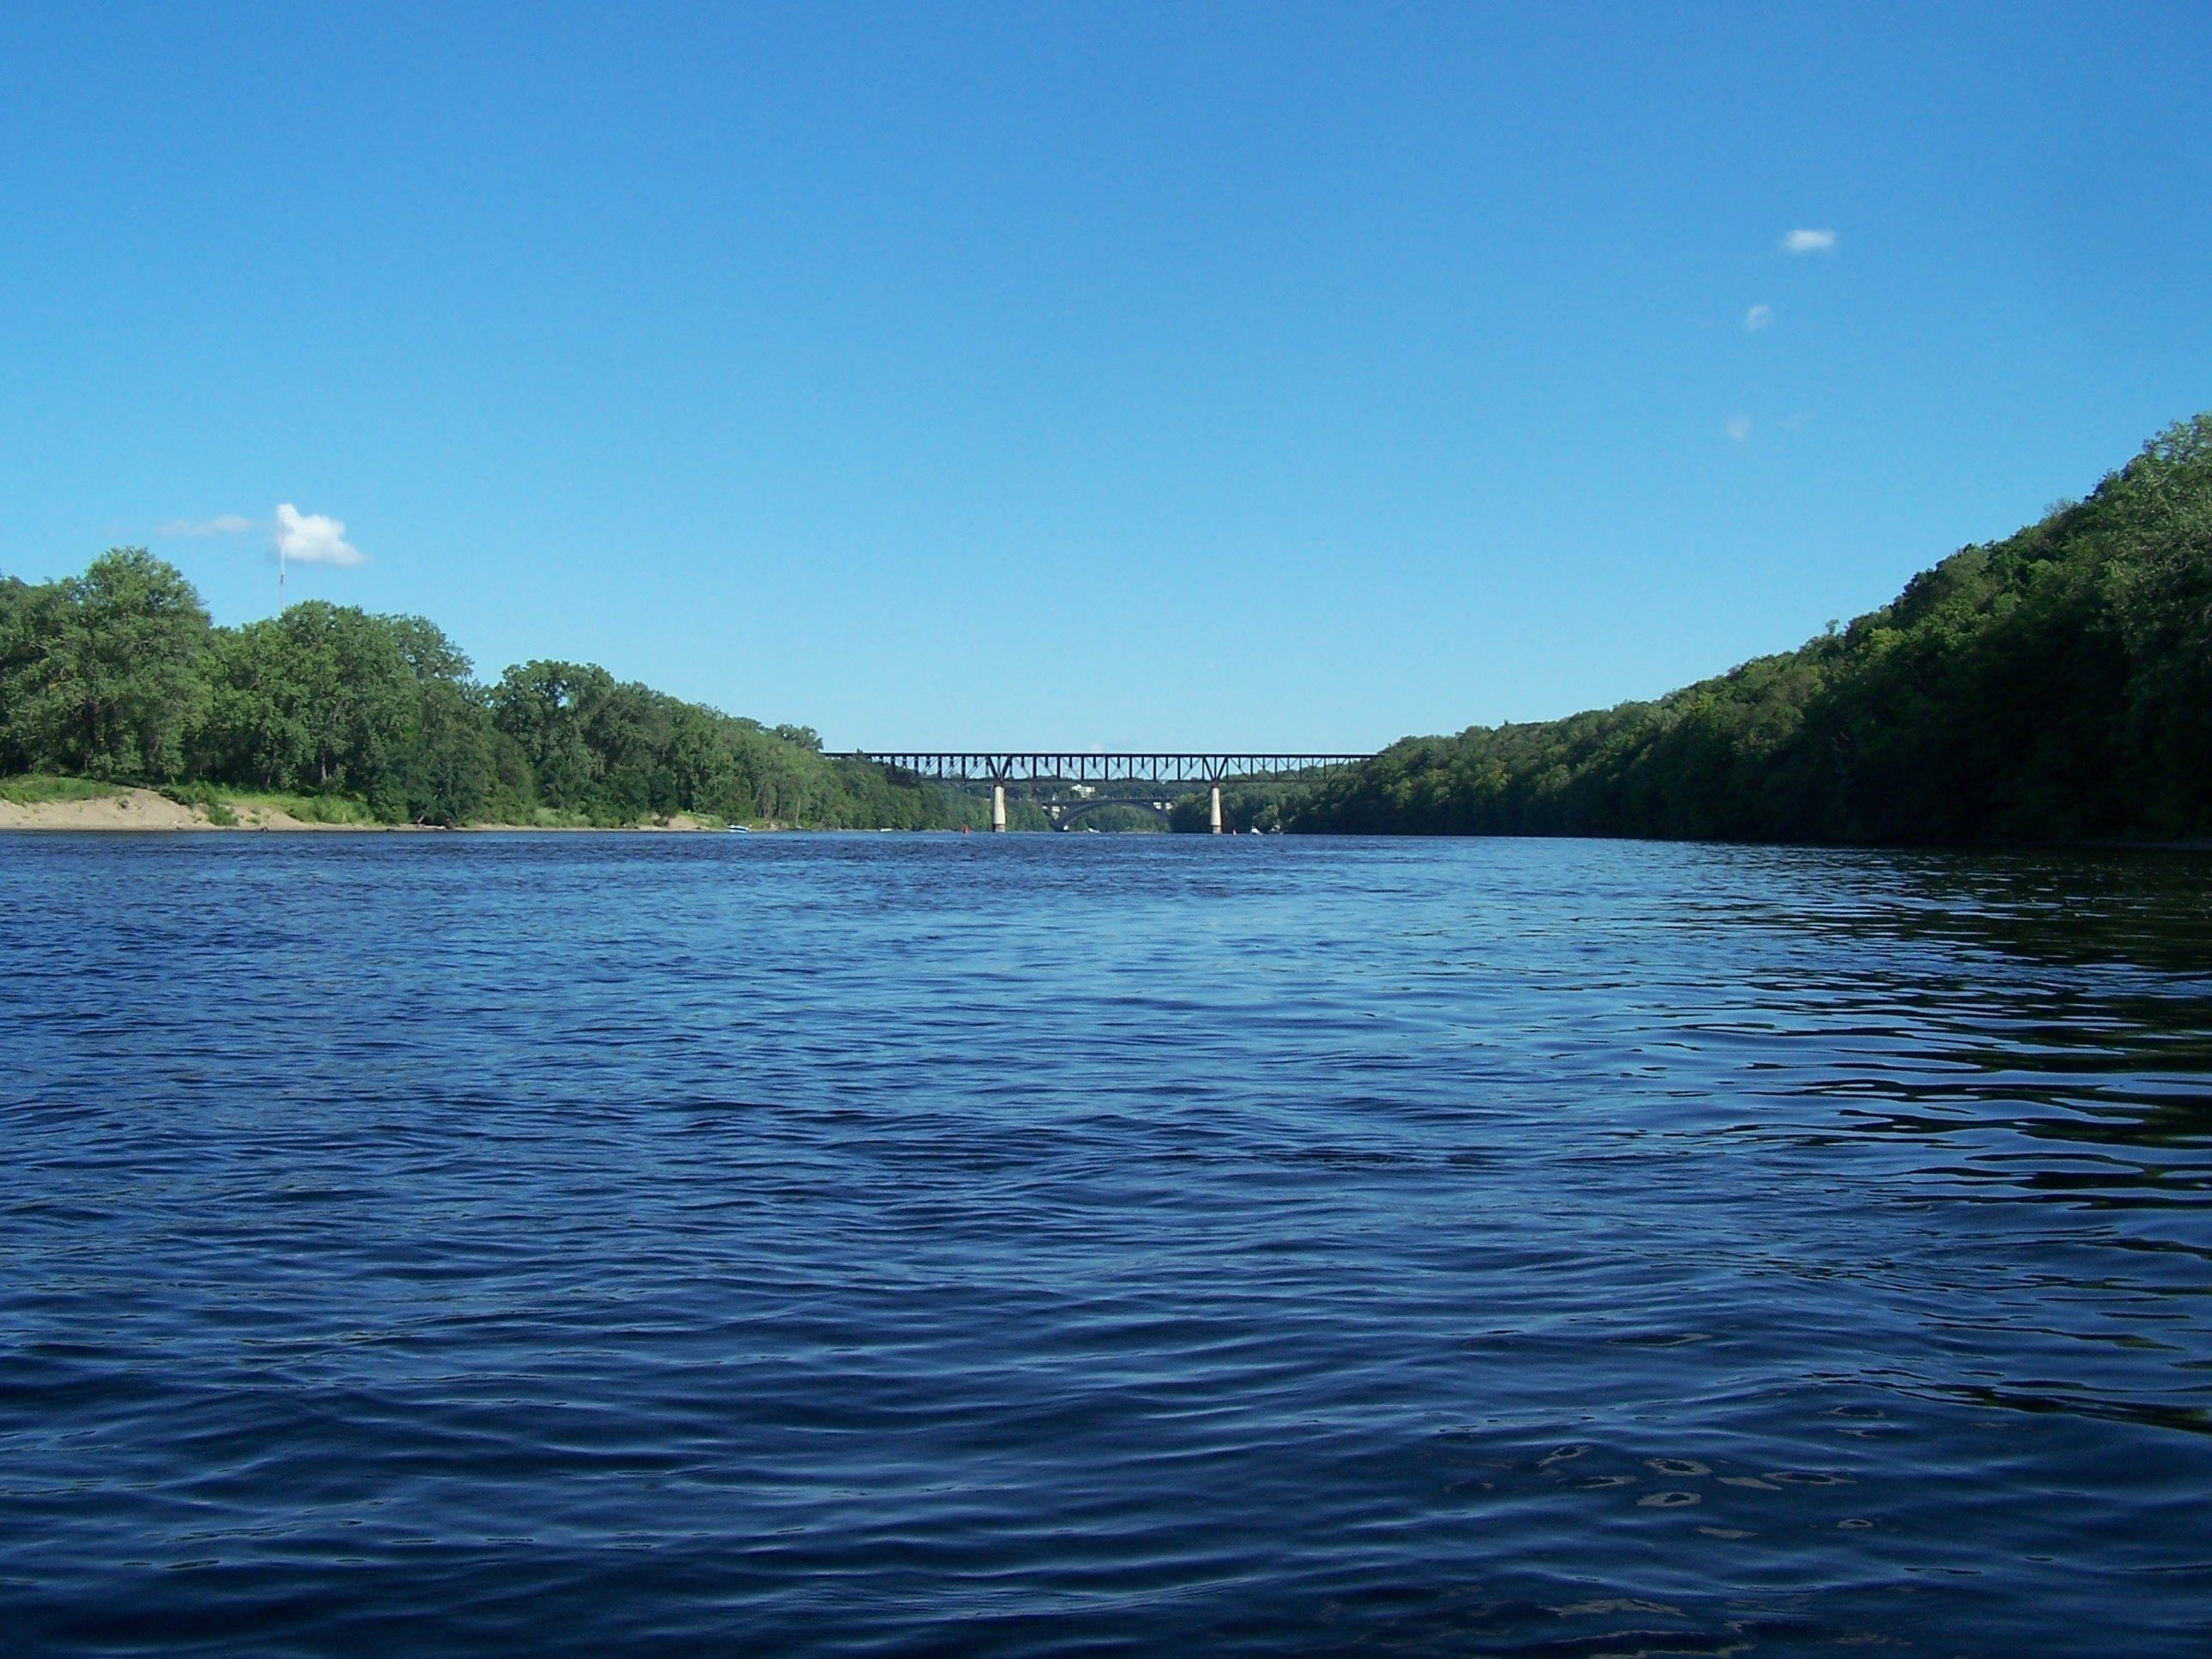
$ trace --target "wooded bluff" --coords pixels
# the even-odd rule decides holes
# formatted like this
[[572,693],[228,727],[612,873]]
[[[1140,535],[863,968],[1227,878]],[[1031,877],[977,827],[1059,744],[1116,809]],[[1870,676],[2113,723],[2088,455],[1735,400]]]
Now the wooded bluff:
[[1915,578],[1893,603],[1789,653],[1759,659],[1658,699],[1545,721],[1401,740],[1362,768],[1284,796],[1272,811],[1285,830],[1329,832],[1565,835],[1844,842],[1982,842],[2212,836],[2212,414],[2173,425],[2093,492],[2001,542],[1966,548]]

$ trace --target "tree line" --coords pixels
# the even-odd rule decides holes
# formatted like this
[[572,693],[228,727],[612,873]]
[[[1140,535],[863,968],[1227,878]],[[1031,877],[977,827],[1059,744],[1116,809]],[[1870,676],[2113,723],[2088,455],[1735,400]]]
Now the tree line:
[[1846,842],[1972,842],[2212,836],[2212,414],[2170,427],[2081,502],[2063,504],[2008,539],[1965,549],[1911,580],[1895,601],[1789,653],[1762,658],[1661,698],[1568,717],[1401,741],[1357,770],[1327,779],[1280,802],[1284,826],[1303,831],[1610,836]]
[[[1808,642],[1647,702],[1398,743],[1362,766],[1314,780],[1241,780],[1224,791],[1229,825],[1316,832],[1573,835],[1847,842],[1960,842],[2212,836],[2212,414],[2172,426],[2093,492],[2002,541],[1966,548],[1915,578],[1893,603]],[[483,685],[454,644],[428,621],[310,602],[239,628],[216,628],[183,575],[141,549],[118,549],[75,578],[38,586],[0,576],[0,775],[41,770],[120,782],[200,783],[356,798],[384,821],[625,823],[681,812],[828,827],[980,827],[984,804],[956,790],[824,754],[809,729],[763,725],[623,682],[598,665],[532,660]],[[1177,802],[1174,828],[1205,828],[1203,795]],[[1044,823],[1024,801],[1021,825]]]
[[431,622],[311,601],[237,628],[216,628],[189,581],[143,549],[115,549],[76,577],[40,585],[0,576],[0,774],[40,772],[153,786],[203,785],[357,799],[380,821],[429,823],[575,822],[617,825],[682,813],[824,827],[953,827],[985,822],[981,804],[940,787],[894,784],[878,768],[824,755],[811,730],[741,719],[617,678],[599,665],[538,660],[513,666],[490,685],[474,680],[469,659]]

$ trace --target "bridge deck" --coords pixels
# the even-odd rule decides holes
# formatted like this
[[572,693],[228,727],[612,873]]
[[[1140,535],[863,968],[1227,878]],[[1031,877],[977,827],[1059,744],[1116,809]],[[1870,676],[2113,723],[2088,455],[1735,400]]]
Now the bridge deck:
[[1231,778],[1289,775],[1357,764],[1371,757],[1366,754],[1273,752],[1096,751],[968,751],[909,750],[856,751],[852,757],[942,781],[1003,783],[1014,781],[1081,783],[1128,781],[1162,782],[1215,782]]

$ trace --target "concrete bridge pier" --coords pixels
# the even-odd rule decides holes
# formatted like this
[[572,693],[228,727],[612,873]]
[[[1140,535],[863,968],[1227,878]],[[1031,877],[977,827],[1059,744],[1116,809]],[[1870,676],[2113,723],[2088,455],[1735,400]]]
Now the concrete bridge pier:
[[1220,783],[1217,781],[1211,784],[1210,817],[1211,834],[1218,835],[1224,833],[1223,797]]
[[993,786],[990,830],[994,833],[1005,833],[1007,830],[1006,800],[1005,785],[1001,782],[994,782]]

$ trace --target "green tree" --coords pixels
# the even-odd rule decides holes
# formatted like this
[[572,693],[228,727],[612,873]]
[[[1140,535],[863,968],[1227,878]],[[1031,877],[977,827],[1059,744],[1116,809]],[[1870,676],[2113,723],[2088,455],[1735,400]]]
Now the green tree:
[[500,779],[495,746],[495,734],[482,702],[466,687],[449,678],[433,677],[419,683],[415,726],[399,751],[398,778],[407,816],[412,822],[453,826],[482,818],[499,789]]
[[0,774],[26,771],[46,761],[42,733],[54,720],[46,706],[61,669],[58,649],[68,632],[70,603],[65,586],[57,583],[33,586],[14,578],[0,579]]
[[11,604],[3,653],[9,749],[24,764],[111,780],[166,781],[180,775],[185,763],[184,735],[205,700],[200,666],[208,642],[209,619],[193,589],[175,569],[141,549],[115,549],[96,559],[83,575],[46,589],[21,589]]
[[515,744],[531,770],[539,796],[549,806],[572,811],[586,811],[595,798],[602,768],[586,737],[586,712],[612,684],[611,676],[595,665],[538,660],[508,668],[490,696],[494,725]]

